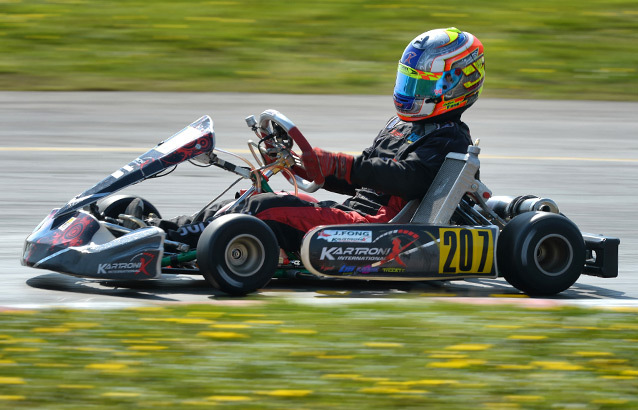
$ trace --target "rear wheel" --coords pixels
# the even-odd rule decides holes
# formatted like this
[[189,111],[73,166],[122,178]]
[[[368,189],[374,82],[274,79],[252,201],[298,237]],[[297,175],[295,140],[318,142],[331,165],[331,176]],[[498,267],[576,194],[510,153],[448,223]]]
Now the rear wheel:
[[278,265],[279,249],[276,237],[270,228],[262,221],[250,215],[238,214],[230,214],[219,217],[210,223],[199,238],[197,249],[197,260],[200,271],[207,281],[220,290],[233,295],[244,295],[255,291],[265,286],[271,279]]
[[574,284],[579,277],[583,269],[585,260],[585,247],[581,232],[574,223],[562,215],[544,212],[527,212],[513,218],[503,229],[499,236],[497,254],[499,271],[512,286],[528,294],[541,296],[552,295],[562,292]]

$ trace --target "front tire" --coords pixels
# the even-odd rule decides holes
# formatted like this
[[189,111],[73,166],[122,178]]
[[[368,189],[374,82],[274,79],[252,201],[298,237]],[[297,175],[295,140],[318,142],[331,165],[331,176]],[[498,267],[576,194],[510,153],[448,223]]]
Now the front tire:
[[278,265],[279,249],[276,237],[272,231],[264,222],[253,216],[241,214],[228,214],[220,217],[212,221],[206,228],[199,239],[197,247],[197,260],[200,271],[207,281],[219,290],[232,295],[245,295],[264,287],[271,279]]
[[575,224],[567,218],[558,214],[543,212],[527,212],[515,217],[503,228],[498,240],[497,254],[499,271],[511,285],[525,293],[534,296],[545,296],[558,294],[572,286],[582,273],[585,261],[585,247],[581,232]]

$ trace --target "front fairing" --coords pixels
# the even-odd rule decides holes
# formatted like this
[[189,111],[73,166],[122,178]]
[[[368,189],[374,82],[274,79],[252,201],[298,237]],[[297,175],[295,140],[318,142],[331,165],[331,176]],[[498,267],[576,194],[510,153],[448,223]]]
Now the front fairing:
[[21,261],[23,265],[89,278],[129,280],[137,280],[157,278],[161,273],[161,263],[165,233],[157,227],[150,227],[136,230],[117,239],[90,214],[84,211],[77,211],[70,213],[60,225],[56,222],[58,210],[53,210],[25,241]]
[[190,159],[205,160],[215,147],[213,123],[210,117],[204,116],[171,137],[117,170],[89,189],[76,196],[60,209],[55,209],[42,221],[25,242],[21,261],[23,265],[89,278],[129,280],[136,280],[160,277],[165,235],[164,231],[156,227],[141,228],[119,237],[113,235],[105,222],[100,221],[84,208],[115,192],[153,176],[170,167]]
[[76,196],[60,209],[55,216],[56,223],[60,223],[60,219],[115,192],[153,176],[170,167],[214,150],[214,137],[213,122],[209,116],[204,116],[171,137],[117,170],[94,186]]

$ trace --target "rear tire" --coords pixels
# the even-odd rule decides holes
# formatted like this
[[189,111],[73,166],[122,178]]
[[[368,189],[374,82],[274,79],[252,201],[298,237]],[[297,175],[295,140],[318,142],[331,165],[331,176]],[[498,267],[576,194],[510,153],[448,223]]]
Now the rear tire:
[[558,214],[543,212],[527,212],[513,218],[503,229],[498,239],[497,254],[499,271],[511,285],[525,293],[534,296],[545,296],[557,294],[567,289],[574,284],[582,272],[585,261],[585,247],[581,232],[575,224],[567,218]]
[[278,265],[279,255],[279,248],[276,237],[272,231],[264,222],[253,216],[242,214],[228,214],[213,220],[206,228],[199,239],[197,247],[197,261],[200,271],[207,281],[219,290],[232,295],[246,295],[264,287],[271,279]]

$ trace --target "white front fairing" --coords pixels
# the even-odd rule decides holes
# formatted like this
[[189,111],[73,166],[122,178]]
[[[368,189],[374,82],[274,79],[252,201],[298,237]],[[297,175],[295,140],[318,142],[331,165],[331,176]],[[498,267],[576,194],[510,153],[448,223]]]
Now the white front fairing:
[[213,152],[215,144],[215,137],[213,127],[213,122],[209,116],[203,116],[171,137],[117,170],[97,184],[73,198],[57,213],[56,218],[69,214],[81,208],[131,185],[153,176],[171,167],[193,158]]

